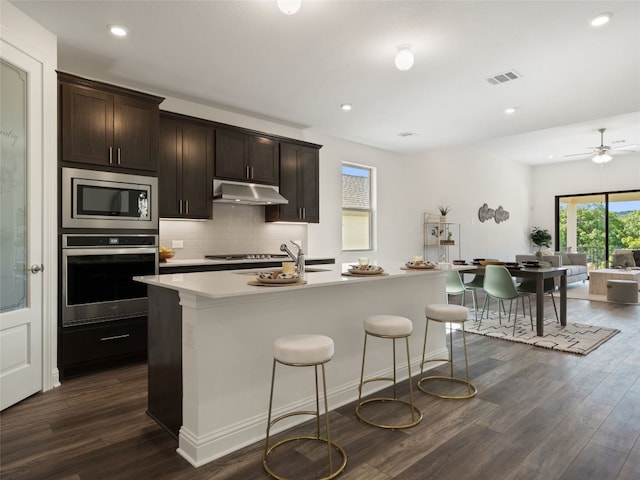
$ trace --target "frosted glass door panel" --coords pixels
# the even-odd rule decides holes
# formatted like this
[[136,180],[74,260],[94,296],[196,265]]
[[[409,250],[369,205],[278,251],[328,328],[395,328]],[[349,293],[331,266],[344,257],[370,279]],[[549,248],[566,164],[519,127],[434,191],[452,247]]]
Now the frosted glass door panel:
[[26,73],[3,60],[0,66],[0,131],[0,309],[2,313],[25,308],[28,300],[27,281],[27,207],[26,165],[27,159],[27,131],[26,127],[27,113],[26,95],[27,79]]

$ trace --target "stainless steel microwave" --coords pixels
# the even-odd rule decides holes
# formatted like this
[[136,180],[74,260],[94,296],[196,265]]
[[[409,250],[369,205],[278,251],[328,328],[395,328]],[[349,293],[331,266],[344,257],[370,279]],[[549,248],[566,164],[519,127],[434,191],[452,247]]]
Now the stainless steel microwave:
[[135,229],[158,230],[158,183],[155,177],[100,171],[77,169],[64,167],[62,171],[62,228],[100,229]]

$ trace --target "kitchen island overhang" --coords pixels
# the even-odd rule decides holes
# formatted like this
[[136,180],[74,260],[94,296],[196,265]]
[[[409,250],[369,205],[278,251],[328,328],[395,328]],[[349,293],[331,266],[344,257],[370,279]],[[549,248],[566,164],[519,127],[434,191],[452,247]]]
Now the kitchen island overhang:
[[[173,430],[163,419],[166,414],[174,414],[174,427],[178,434],[178,452],[194,466],[200,466],[264,438],[266,426],[272,359],[272,342],[276,337],[297,333],[315,333],[329,336],[335,341],[335,355],[327,365],[330,410],[357,400],[363,340],[363,320],[371,314],[401,314],[413,321],[414,329],[410,341],[412,375],[418,375],[425,323],[424,308],[428,303],[446,303],[445,270],[402,270],[403,264],[383,264],[387,276],[342,276],[348,265],[336,265],[326,271],[305,273],[306,285],[277,288],[247,285],[254,277],[243,271],[208,272],[135,277],[149,286],[149,414],[168,430]],[[313,409],[313,383],[303,369],[284,369],[278,376],[278,393],[274,399],[274,414],[293,408]],[[387,342],[379,341],[368,344],[367,375],[388,376],[391,372],[391,349]],[[430,327],[428,358],[437,358],[446,355],[445,331],[441,324]],[[406,375],[406,363],[398,356],[398,373]],[[290,423],[283,422],[282,428],[287,428],[304,419],[292,418]],[[158,384],[169,382],[173,373],[175,382],[173,388]],[[181,397],[167,404],[170,394]],[[364,394],[374,393],[371,387]]]

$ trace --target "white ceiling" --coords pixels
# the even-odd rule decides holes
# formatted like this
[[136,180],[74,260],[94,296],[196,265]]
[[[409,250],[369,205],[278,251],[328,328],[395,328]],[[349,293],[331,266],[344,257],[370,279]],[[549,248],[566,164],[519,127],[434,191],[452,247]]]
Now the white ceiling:
[[[606,126],[605,143],[614,147],[640,143],[640,1],[431,1],[305,0],[299,13],[287,17],[277,9],[275,0],[191,1],[117,1],[11,0],[18,8],[58,36],[59,69],[96,79],[232,110],[305,128],[313,128],[338,137],[400,153],[412,153],[457,145],[473,144],[508,155],[513,159],[533,165],[576,158],[562,155],[589,151],[586,147],[600,145],[598,129]],[[411,44],[416,59],[413,69],[403,72],[395,69],[393,60],[398,44]],[[490,85],[485,78],[511,70],[517,71],[523,78],[497,86]],[[613,12],[612,22],[602,28],[590,27],[589,20],[600,12]],[[130,34],[124,39],[113,38],[106,28],[110,24],[126,25]],[[340,104],[353,103],[353,111],[342,112]],[[514,115],[505,115],[505,107],[519,107]],[[402,132],[416,133],[405,138],[397,135]]]

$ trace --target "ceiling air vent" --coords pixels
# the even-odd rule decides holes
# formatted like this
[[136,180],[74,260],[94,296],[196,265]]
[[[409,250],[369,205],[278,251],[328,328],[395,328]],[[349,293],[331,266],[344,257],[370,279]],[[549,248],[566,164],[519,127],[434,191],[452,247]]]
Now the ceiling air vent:
[[513,70],[507,72],[498,74],[493,76],[486,79],[488,83],[493,85],[497,85],[512,81],[522,77],[523,76]]
[[407,131],[403,132],[396,134],[401,137],[405,137],[414,136],[418,134],[413,132]]

